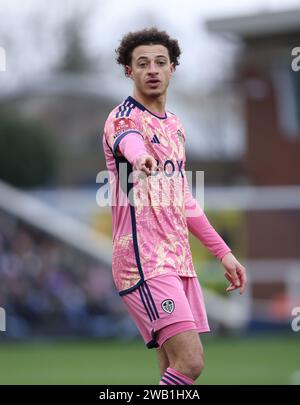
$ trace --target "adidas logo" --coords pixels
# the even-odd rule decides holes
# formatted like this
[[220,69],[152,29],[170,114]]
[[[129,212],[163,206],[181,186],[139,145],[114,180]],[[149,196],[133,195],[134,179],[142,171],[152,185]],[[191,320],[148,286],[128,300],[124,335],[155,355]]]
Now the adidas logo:
[[151,143],[155,143],[159,144],[160,142],[156,134],[155,134],[152,139],[151,142]]

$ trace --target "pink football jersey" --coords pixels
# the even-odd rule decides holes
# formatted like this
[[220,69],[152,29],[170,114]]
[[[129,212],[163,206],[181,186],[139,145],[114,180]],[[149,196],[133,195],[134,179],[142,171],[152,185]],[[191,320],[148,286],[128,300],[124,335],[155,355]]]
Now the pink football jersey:
[[[128,97],[124,102],[115,108],[109,115],[104,127],[103,146],[107,167],[110,173],[110,182],[112,198],[113,234],[113,260],[112,265],[113,279],[121,296],[133,290],[145,280],[166,273],[176,273],[181,276],[196,277],[189,242],[184,200],[185,135],[183,127],[176,115],[168,112],[163,116],[152,113],[132,97]],[[143,138],[147,152],[155,158],[158,164],[158,171],[149,176],[138,180],[128,181],[128,176],[132,171],[132,166],[120,152],[117,146],[126,135],[133,133]]]

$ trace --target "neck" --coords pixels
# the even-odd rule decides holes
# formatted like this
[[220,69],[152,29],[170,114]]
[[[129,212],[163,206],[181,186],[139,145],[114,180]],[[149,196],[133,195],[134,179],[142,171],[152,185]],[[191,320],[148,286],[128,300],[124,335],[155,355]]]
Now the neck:
[[134,99],[136,100],[149,110],[154,113],[158,113],[164,115],[165,113],[166,98],[166,94],[160,95],[162,96],[157,96],[151,97],[142,95],[137,89],[134,89],[133,96]]

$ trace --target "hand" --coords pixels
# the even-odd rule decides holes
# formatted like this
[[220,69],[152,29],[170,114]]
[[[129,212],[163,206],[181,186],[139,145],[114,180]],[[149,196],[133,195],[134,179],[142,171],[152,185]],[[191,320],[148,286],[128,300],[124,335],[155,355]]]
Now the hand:
[[228,252],[222,259],[222,263],[225,269],[225,273],[224,274],[226,278],[230,283],[230,284],[226,291],[230,292],[240,287],[240,295],[245,291],[247,280],[245,267],[240,264],[239,262],[231,252]]
[[157,170],[157,163],[155,159],[149,154],[144,154],[136,159],[133,163],[133,168],[134,170],[143,171],[147,176],[151,174],[151,172],[153,172]]

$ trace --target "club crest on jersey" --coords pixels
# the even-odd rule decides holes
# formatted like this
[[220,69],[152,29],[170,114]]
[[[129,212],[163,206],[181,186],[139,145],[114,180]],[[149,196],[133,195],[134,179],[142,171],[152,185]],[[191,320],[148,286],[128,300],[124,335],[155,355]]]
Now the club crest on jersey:
[[174,301],[171,299],[168,299],[164,300],[161,304],[163,311],[169,314],[170,314],[174,311],[175,307]]

